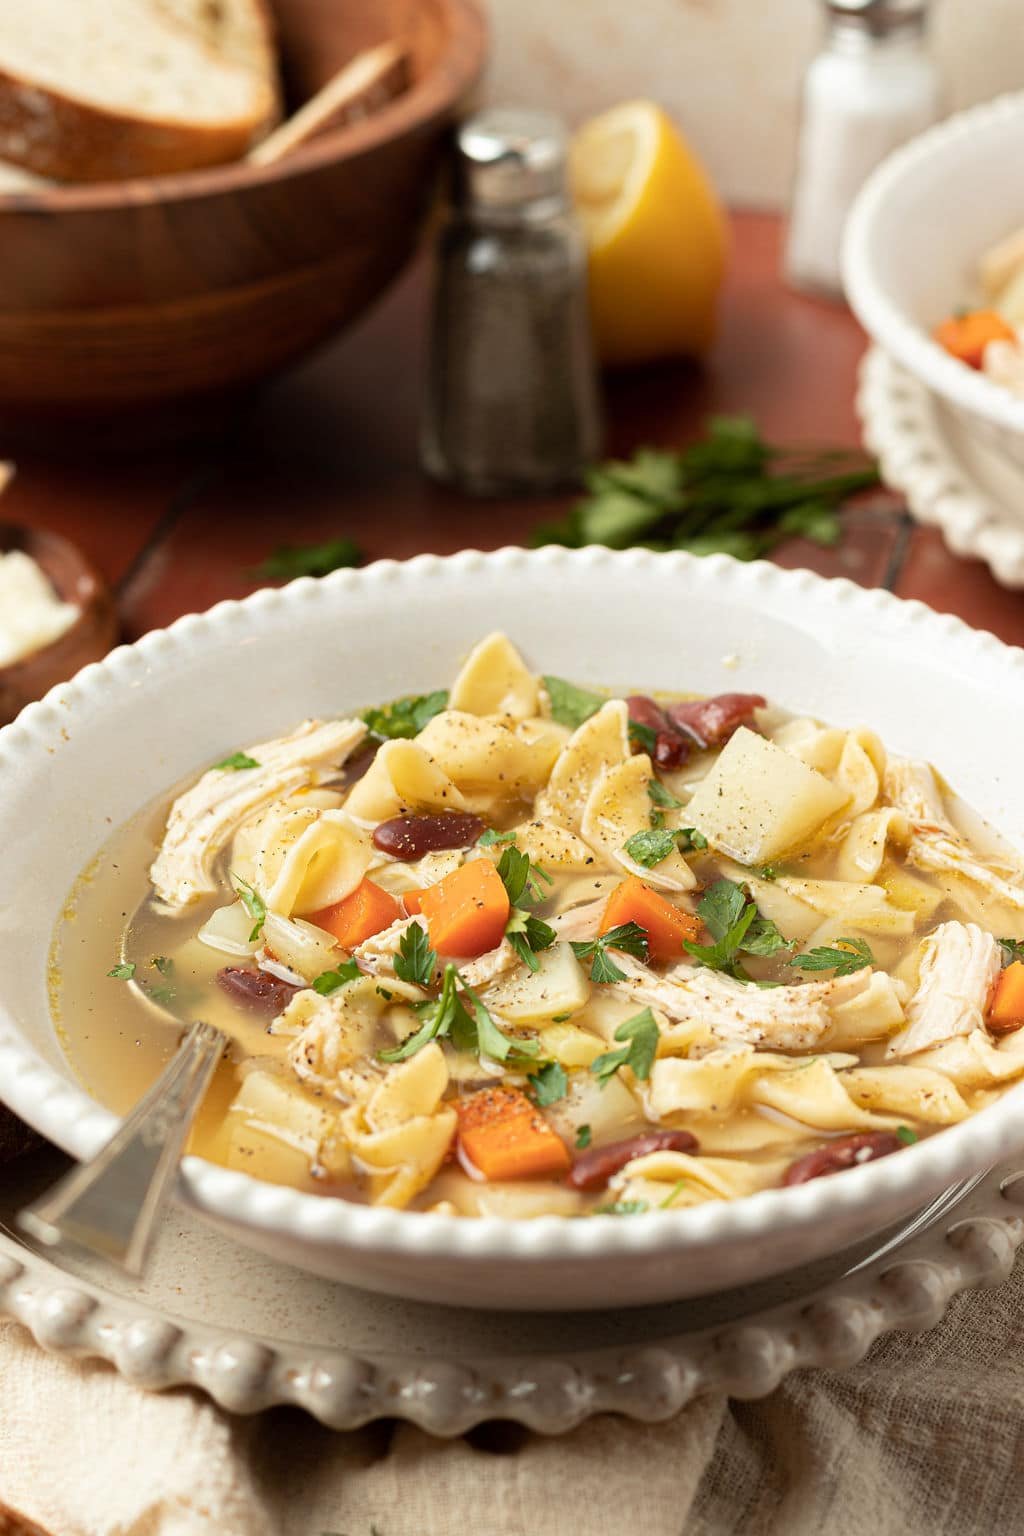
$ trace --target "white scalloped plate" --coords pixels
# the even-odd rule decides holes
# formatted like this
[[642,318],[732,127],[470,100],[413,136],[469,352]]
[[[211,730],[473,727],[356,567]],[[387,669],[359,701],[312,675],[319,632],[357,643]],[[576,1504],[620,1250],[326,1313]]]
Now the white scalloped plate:
[[[96,1262],[54,1264],[28,1249],[10,1230],[16,1208],[55,1175],[57,1156],[49,1151],[19,1165],[26,1176],[0,1194],[0,1312],[21,1321],[48,1351],[108,1360],[130,1381],[152,1391],[185,1384],[200,1388],[228,1411],[249,1413],[278,1404],[296,1404],[333,1429],[352,1429],[379,1417],[403,1418],[437,1435],[457,1435],[488,1419],[513,1420],[547,1435],[567,1431],[597,1412],[616,1412],[645,1422],[669,1418],[698,1396],[719,1391],[744,1399],[765,1396],[796,1368],[846,1369],[858,1362],[880,1336],[898,1329],[922,1330],[935,1326],[959,1292],[1004,1281],[1024,1237],[1024,1176],[1004,1167],[948,1192],[886,1238],[752,1288],[655,1308],[569,1314],[483,1313],[405,1302],[344,1287],[240,1250],[185,1213],[165,1230],[146,1283],[138,1287]],[[239,1329],[239,1262],[245,1263],[244,1329]]]
[[1024,470],[970,428],[968,420],[876,346],[867,351],[860,368],[857,408],[867,448],[878,458],[885,482],[905,496],[912,515],[923,524],[939,528],[950,548],[958,555],[976,557],[987,563],[998,581],[1010,588],[1024,587]]

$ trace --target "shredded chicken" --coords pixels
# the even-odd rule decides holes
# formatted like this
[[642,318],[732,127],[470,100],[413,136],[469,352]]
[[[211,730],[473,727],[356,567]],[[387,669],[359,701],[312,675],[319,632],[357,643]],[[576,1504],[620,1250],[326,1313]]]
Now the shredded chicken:
[[[425,929],[426,925],[418,916],[395,921],[387,928],[369,938],[353,950],[353,956],[364,973],[378,977],[395,978],[395,957],[399,954],[401,941],[406,932],[415,925]],[[500,945],[476,958],[459,963],[459,973],[467,985],[475,988],[486,986],[519,962],[519,956],[506,938]],[[435,972],[435,981],[441,977],[443,966],[439,964]]]
[[770,1049],[795,1050],[815,1048],[832,1023],[831,1007],[854,997],[868,986],[872,972],[869,968],[826,981],[762,988],[705,968],[680,966],[660,977],[638,961],[616,951],[615,962],[626,974],[626,980],[617,986],[639,1002],[659,1009],[673,1022],[683,1024],[699,1022],[716,1039],[730,1043],[762,1044]]
[[549,924],[555,931],[560,940],[568,942],[587,942],[597,937],[604,912],[607,905],[607,896],[603,894],[596,900],[587,902],[557,914],[549,919]]
[[364,1099],[380,1080],[381,1070],[377,1067],[372,1047],[376,1021],[374,1010],[365,1008],[361,1000],[343,988],[326,998],[309,988],[297,994],[272,1026],[275,1033],[295,1033],[287,1058],[297,1077],[311,1088],[346,1102]]
[[212,871],[215,859],[242,824],[261,809],[305,787],[318,784],[331,777],[366,735],[366,727],[360,720],[349,719],[332,722],[306,720],[291,735],[249,747],[246,752],[259,766],[239,771],[212,768],[172,804],[161,846],[149,874],[159,899],[171,907],[182,907],[219,888]]
[[946,922],[925,938],[921,945],[918,986],[906,1005],[907,1027],[891,1039],[886,1056],[902,1058],[983,1027],[986,1004],[1000,969],[1000,951],[996,939],[972,923]]
[[907,854],[908,862],[925,871],[958,875],[1016,909],[1024,910],[1024,870],[1005,862],[1001,870],[982,862],[946,816],[940,790],[931,767],[925,762],[902,759],[889,759],[884,780],[884,793],[889,802],[906,815],[912,826],[912,834]]

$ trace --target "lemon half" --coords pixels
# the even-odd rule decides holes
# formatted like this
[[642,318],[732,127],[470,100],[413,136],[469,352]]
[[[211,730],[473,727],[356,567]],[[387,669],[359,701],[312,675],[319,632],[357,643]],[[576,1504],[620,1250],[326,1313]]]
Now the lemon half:
[[588,241],[590,302],[596,349],[603,363],[635,363],[667,356],[704,353],[713,341],[716,301],[726,264],[727,236],[724,218],[710,181],[667,115],[652,102],[628,102],[584,124],[572,138],[569,161],[572,192]]

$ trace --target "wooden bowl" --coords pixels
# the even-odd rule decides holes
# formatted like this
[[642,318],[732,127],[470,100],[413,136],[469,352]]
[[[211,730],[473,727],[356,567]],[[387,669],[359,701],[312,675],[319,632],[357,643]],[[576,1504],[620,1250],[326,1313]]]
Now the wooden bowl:
[[290,108],[311,97],[356,51],[390,39],[403,39],[410,48],[413,83],[405,93],[360,122],[327,132],[274,166],[238,164],[160,178],[0,195],[0,420],[3,426],[110,423],[124,436],[134,415],[188,400],[199,416],[204,402],[273,374],[353,319],[397,273],[410,256],[442,162],[447,128],[482,68],[487,30],[474,0],[274,0]]
[[51,687],[68,679],[88,663],[101,659],[117,641],[118,627],[113,600],[106,587],[75,545],[56,534],[11,523],[0,523],[0,554],[17,549],[31,556],[46,574],[61,600],[77,605],[80,615],[63,636],[19,661],[0,667],[0,727],[10,722],[26,704],[43,696]]

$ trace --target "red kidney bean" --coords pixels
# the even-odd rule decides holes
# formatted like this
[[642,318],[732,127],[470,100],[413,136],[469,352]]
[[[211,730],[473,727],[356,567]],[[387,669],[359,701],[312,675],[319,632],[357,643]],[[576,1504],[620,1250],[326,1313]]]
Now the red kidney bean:
[[467,847],[475,843],[485,829],[485,823],[480,817],[467,813],[452,812],[435,815],[395,817],[378,825],[373,834],[373,843],[376,848],[402,861],[415,861],[430,852]]
[[690,751],[690,741],[675,729],[660,706],[652,699],[646,696],[632,695],[626,699],[630,720],[655,732],[655,742],[651,754],[655,765],[667,769],[679,767],[686,761]]
[[657,734],[652,755],[655,766],[670,770],[682,766],[690,755],[690,743],[678,732],[666,730]]
[[253,1012],[269,1018],[274,1017],[284,1009],[300,988],[294,984],[255,968],[239,967],[225,967],[218,972],[216,978],[218,984],[236,1004]]
[[750,724],[756,708],[765,706],[766,700],[762,695],[726,693],[704,699],[687,701],[669,706],[667,713],[671,725],[687,734],[702,748],[721,745],[743,724]]
[[696,1138],[690,1132],[665,1130],[650,1132],[586,1151],[576,1159],[566,1181],[574,1190],[589,1191],[603,1188],[611,1177],[633,1159],[659,1151],[696,1152],[698,1145]]
[[782,1182],[786,1186],[798,1185],[823,1176],[828,1176],[901,1150],[904,1144],[895,1134],[883,1132],[867,1132],[834,1140],[825,1146],[798,1159],[788,1169]]
[[381,742],[368,741],[357,750],[341,767],[339,780],[340,788],[349,788],[365,775],[375,758]]

